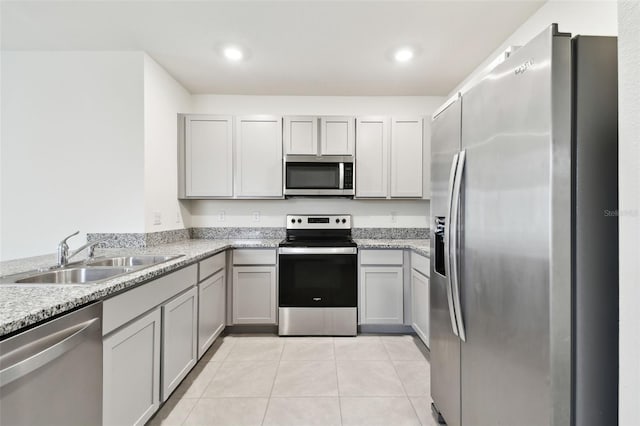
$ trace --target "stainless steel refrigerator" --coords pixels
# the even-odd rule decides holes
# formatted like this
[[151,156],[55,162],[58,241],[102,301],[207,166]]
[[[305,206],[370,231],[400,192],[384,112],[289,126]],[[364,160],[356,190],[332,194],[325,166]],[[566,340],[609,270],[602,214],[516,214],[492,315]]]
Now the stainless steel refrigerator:
[[431,273],[431,391],[434,413],[451,426],[515,425],[617,425],[618,323],[617,152],[617,45],[615,37],[572,37],[552,26],[513,53],[473,87],[437,112],[432,122]]

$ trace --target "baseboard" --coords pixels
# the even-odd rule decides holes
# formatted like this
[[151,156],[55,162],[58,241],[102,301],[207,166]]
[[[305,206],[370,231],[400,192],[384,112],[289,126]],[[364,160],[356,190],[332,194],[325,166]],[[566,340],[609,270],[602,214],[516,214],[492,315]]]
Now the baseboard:
[[391,334],[408,334],[417,335],[414,331],[411,326],[406,325],[384,324],[362,324],[358,326],[358,333],[368,333]]

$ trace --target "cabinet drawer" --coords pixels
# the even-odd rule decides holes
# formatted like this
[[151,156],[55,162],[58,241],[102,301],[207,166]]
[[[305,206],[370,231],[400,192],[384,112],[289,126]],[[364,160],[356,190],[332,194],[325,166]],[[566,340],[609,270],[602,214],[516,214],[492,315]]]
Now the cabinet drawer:
[[428,277],[430,276],[430,259],[424,256],[411,252],[411,267],[424,275]]
[[361,265],[403,265],[403,250],[390,250],[386,249],[382,250],[376,249],[371,249],[369,250],[360,250],[360,259]]
[[224,268],[225,266],[226,252],[222,252],[199,262],[199,281],[203,280]]
[[194,264],[165,276],[149,282],[126,292],[104,301],[103,306],[103,336],[128,322],[149,310],[161,304],[172,297],[197,283],[197,265]]
[[233,265],[272,265],[276,264],[276,253],[275,249],[238,249],[233,251]]

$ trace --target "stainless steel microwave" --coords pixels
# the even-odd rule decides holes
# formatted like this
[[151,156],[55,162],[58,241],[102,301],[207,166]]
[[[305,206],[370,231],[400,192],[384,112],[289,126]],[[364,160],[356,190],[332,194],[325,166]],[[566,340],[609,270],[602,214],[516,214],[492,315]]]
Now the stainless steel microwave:
[[327,196],[352,197],[355,193],[354,176],[354,158],[350,156],[292,156],[285,156],[284,181],[284,196]]

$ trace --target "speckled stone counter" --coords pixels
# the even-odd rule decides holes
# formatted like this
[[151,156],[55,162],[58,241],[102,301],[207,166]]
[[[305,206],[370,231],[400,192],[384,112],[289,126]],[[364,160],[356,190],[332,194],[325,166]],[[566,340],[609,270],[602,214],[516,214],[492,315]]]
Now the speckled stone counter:
[[[168,273],[230,248],[275,248],[282,239],[255,239],[233,240],[196,239],[142,248],[96,249],[96,257],[140,254],[183,255],[182,257],[118,277],[93,284],[78,285],[4,284],[0,287],[0,337],[94,301],[101,300],[119,292]],[[356,239],[359,248],[375,248],[408,249],[425,256],[429,256],[429,239],[412,240],[408,239]],[[55,264],[55,254],[0,262],[0,281],[5,276],[51,266]]]
[[365,249],[369,248],[380,249],[409,249],[423,256],[430,257],[430,239],[355,239],[354,241],[357,243],[359,248]]
[[[276,248],[281,239],[257,240],[186,240],[174,243],[144,248],[110,249],[96,249],[96,256],[111,256],[139,254],[183,255],[182,257],[118,277],[93,284],[70,285],[17,284],[0,286],[0,337],[7,334],[94,301],[100,300],[121,291],[173,271],[230,248]],[[55,254],[24,259],[0,262],[0,277],[51,266],[55,264]]]

